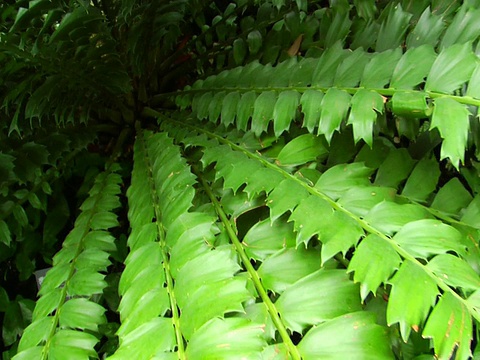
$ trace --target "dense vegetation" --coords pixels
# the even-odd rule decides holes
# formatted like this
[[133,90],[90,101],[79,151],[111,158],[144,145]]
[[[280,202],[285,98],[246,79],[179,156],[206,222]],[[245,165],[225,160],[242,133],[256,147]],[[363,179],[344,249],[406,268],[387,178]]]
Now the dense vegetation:
[[[199,0],[5,0],[0,3],[0,315],[4,359],[381,359],[480,359],[478,322],[480,318],[480,123],[480,1],[266,0],[203,1]],[[34,274],[51,267],[38,292]]]

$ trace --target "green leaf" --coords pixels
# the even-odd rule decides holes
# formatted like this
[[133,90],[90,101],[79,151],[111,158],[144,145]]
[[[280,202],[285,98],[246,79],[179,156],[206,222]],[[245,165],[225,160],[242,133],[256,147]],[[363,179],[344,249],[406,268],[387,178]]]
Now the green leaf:
[[226,127],[234,122],[236,111],[237,113],[237,107],[240,100],[240,96],[239,92],[235,91],[233,92],[229,92],[224,98],[222,103],[221,114],[221,121]]
[[408,49],[418,47],[424,45],[430,45],[436,47],[439,40],[440,36],[443,31],[445,27],[444,21],[442,16],[438,15],[434,8],[435,15],[428,6],[423,12],[412,31],[411,31],[407,37],[406,43]]
[[449,254],[442,254],[434,257],[426,266],[435,273],[438,277],[443,279],[444,282],[453,287],[460,288],[470,291],[474,291],[480,288],[480,278],[474,270],[468,263],[453,255]]
[[438,163],[436,161],[428,159],[422,159],[417,164],[408,178],[408,179],[401,194],[415,201],[426,201],[430,194],[431,194],[435,191],[440,174]]
[[433,310],[429,318],[422,335],[424,338],[432,338],[436,356],[440,359],[450,359],[455,349],[455,358],[462,359],[468,359],[472,356],[470,348],[472,339],[472,320],[468,309],[457,299],[449,293],[444,293]]
[[365,67],[370,59],[370,55],[363,50],[362,48],[358,48],[347,56],[338,67],[335,76],[334,84],[338,87],[352,88],[358,85],[363,74]]
[[453,178],[446,183],[438,192],[435,197],[431,205],[431,208],[450,214],[454,215],[459,214],[460,210],[468,206],[472,200],[472,196],[470,194],[465,188],[458,178]]
[[325,223],[327,222],[325,216],[329,215],[330,220],[333,216],[333,210],[330,205],[324,200],[312,195],[301,201],[290,216],[289,221],[295,221],[295,229],[297,233],[297,244],[303,243],[308,244],[311,237],[321,233],[324,228]]
[[[236,124],[238,129],[242,130],[246,130],[248,121],[253,112],[255,101],[257,97],[255,91],[248,91],[242,95],[239,102],[237,106],[237,119]],[[273,110],[273,104],[271,104],[272,108]]]
[[101,211],[95,213],[92,218],[91,221],[90,225],[92,230],[104,230],[115,227],[119,226],[119,223],[118,223],[116,214],[113,213],[108,211]]
[[54,325],[54,317],[48,316],[40,319],[34,322],[29,326],[25,330],[20,340],[18,348],[18,353],[28,349],[36,346],[42,342],[47,340],[53,325]]
[[[450,94],[457,89],[463,84],[469,80],[478,62],[477,58],[472,52],[470,43],[465,43],[463,44],[456,44],[442,50],[433,64],[427,79],[425,86],[425,91],[438,92],[448,94]],[[443,100],[454,100],[448,99],[440,99]],[[456,121],[452,121],[452,123],[456,123]]]
[[100,305],[83,298],[78,298],[74,299],[71,299],[64,304],[61,310],[59,318],[59,323],[61,327],[77,328],[84,330],[86,329],[94,331],[98,331],[98,326],[106,322],[104,315],[105,309]]
[[469,81],[467,90],[466,95],[469,96],[479,99],[480,97],[480,64],[477,64],[476,68],[475,69],[472,74],[470,81]]
[[351,96],[346,92],[332,87],[333,88],[329,88],[322,100],[321,107],[321,118],[318,130],[318,134],[324,134],[326,139],[330,143],[334,132],[340,129],[341,122],[346,119],[346,118],[350,105]]
[[368,187],[354,187],[347,191],[338,201],[343,207],[356,215],[363,217],[377,204],[384,201],[393,201],[396,194],[396,190],[392,188],[379,187],[375,186],[370,186]]
[[266,131],[268,127],[269,122],[273,119],[273,115],[275,104],[277,100],[277,96],[276,92],[272,91],[265,91],[260,94],[255,101],[254,107],[254,111],[252,117],[252,129],[256,136],[260,136],[262,132]]
[[287,211],[292,211],[301,201],[309,196],[309,195],[306,189],[295,181],[288,179],[281,182],[273,191],[269,193],[267,200],[267,204],[270,209],[270,213],[271,221],[275,221],[277,219]]
[[390,281],[392,288],[387,309],[387,322],[389,326],[398,322],[400,326],[400,332],[403,339],[406,343],[410,335],[411,329],[418,332],[429,312],[431,307],[435,304],[439,291],[436,285],[433,281],[420,266],[409,261],[405,261]]
[[211,283],[231,278],[239,269],[239,265],[231,259],[231,249],[223,248],[213,251],[207,252],[193,259],[183,266],[178,272],[175,287],[175,293],[179,306],[182,307],[188,303],[190,298],[194,292],[207,283]]
[[15,205],[13,208],[13,214],[15,219],[22,227],[26,227],[28,224],[28,218],[26,213],[23,207],[19,204],[15,204]]
[[280,152],[277,157],[277,161],[280,166],[293,166],[302,165],[308,162],[313,161],[318,157],[327,153],[327,150],[319,137],[311,134],[304,134],[295,138],[286,145]]
[[439,98],[435,100],[431,125],[431,129],[436,128],[438,129],[443,139],[441,150],[441,159],[449,158],[454,166],[458,169],[460,161],[463,165],[464,155],[467,144],[469,125],[469,119],[470,113],[465,105],[461,104],[450,98]]
[[445,32],[440,45],[441,48],[447,48],[455,44],[460,44],[475,41],[480,34],[480,26],[478,19],[480,16],[480,9],[474,9],[466,2],[459,10]]
[[55,333],[51,341],[48,353],[49,358],[58,359],[66,358],[75,359],[85,359],[90,356],[95,358],[96,354],[94,347],[98,340],[94,335],[88,333],[65,329],[61,329]]
[[297,91],[293,91],[287,90],[280,93],[274,107],[273,113],[274,127],[275,135],[278,137],[285,131],[289,128],[290,124],[295,118],[300,99],[300,95]]
[[304,115],[304,121],[303,126],[307,128],[309,132],[313,132],[313,131],[318,125],[320,120],[321,110],[321,106],[322,100],[324,96],[323,92],[310,89],[307,89],[302,95],[300,100],[302,111]]
[[432,255],[445,253],[450,250],[459,253],[464,253],[464,247],[461,241],[461,235],[459,231],[452,227],[437,220],[429,219],[410,222],[402,227],[393,238],[400,246],[408,251],[412,255],[416,257],[425,259]]
[[208,322],[192,336],[187,347],[186,354],[187,358],[192,359],[221,359],[230,360],[242,358],[249,359],[256,358],[266,345],[262,336],[264,324],[251,323],[248,319],[234,318],[223,319],[215,318]]
[[399,230],[403,226],[414,221],[432,217],[428,212],[428,211],[420,206],[411,204],[405,204],[401,205],[393,202],[386,201],[378,204],[371,209],[369,213],[365,216],[365,220],[374,227],[388,235],[391,235]]
[[318,61],[317,66],[313,74],[312,79],[311,85],[319,87],[331,87],[333,83],[333,79],[335,74],[335,71],[339,64],[347,53],[342,47],[341,42],[336,42],[333,46],[327,48]]
[[[172,320],[168,318],[156,317],[149,321],[144,323],[126,336],[122,341],[120,348],[108,359],[113,360],[133,359],[137,358],[142,359],[148,359],[164,352],[168,352],[172,351],[176,345],[175,340],[175,335]],[[148,347],[144,345],[148,343]]]
[[262,37],[261,33],[257,30],[252,30],[247,36],[247,42],[250,54],[253,55],[257,54],[260,49],[261,49],[262,45]]
[[290,248],[295,246],[295,235],[291,224],[279,221],[271,221],[270,218],[257,223],[249,229],[242,242],[245,247],[245,251],[248,256],[253,259],[263,261],[271,255],[284,248]]
[[362,163],[356,162],[356,163],[336,165],[332,167],[323,173],[315,185],[316,188],[330,197],[334,199],[338,199],[352,187],[367,186],[371,185],[369,179],[370,175],[373,173],[373,169],[368,168]]
[[78,295],[82,295],[89,296],[95,294],[101,294],[103,290],[107,285],[104,279],[105,275],[95,272],[89,269],[83,269],[77,271],[72,277],[69,282],[68,287],[68,292],[70,296]]
[[352,106],[348,120],[348,124],[352,124],[353,128],[355,143],[363,139],[371,148],[373,145],[373,125],[375,124],[377,117],[377,113],[383,113],[384,103],[384,98],[376,92],[365,89],[361,89],[356,92],[351,101]]
[[275,304],[286,326],[293,331],[301,333],[308,325],[317,325],[323,322],[348,313],[361,310],[358,288],[348,278],[343,270],[327,270],[321,269],[301,279],[286,289],[275,303]]
[[0,220],[0,242],[4,244],[8,247],[9,247],[12,239],[11,234],[9,228],[7,224],[4,220]]
[[398,48],[394,50],[389,50],[379,53],[375,53],[365,67],[360,86],[369,89],[380,89],[385,87],[390,81],[393,72],[402,55],[402,51]]
[[478,229],[480,228],[480,225],[478,221],[480,214],[480,195],[476,195],[472,202],[469,204],[463,215],[461,219],[462,222],[471,226]]
[[289,286],[304,277],[320,269],[320,259],[317,252],[313,249],[305,249],[303,246],[296,249],[292,248],[287,248],[279,251],[266,259],[258,269],[258,273],[265,288],[279,294],[283,293]]
[[400,149],[391,149],[387,157],[379,168],[375,180],[375,185],[387,187],[397,188],[400,183],[407,178],[416,162],[411,157],[406,149],[402,148]]
[[[328,321],[313,328],[306,334],[298,345],[298,348],[304,360],[329,359],[369,359],[382,360],[393,359],[393,354],[391,353],[390,344],[386,330],[375,323],[375,317],[373,313],[363,311],[344,315]],[[342,337],[337,335],[342,333]]]
[[247,46],[245,42],[246,41],[241,38],[237,38],[233,43],[233,55],[235,63],[237,66],[242,64],[245,57],[246,57],[247,51]]
[[242,303],[252,298],[246,287],[246,278],[237,278],[221,280],[216,282],[207,282],[189,296],[189,301],[182,306],[180,321],[182,333],[188,341],[192,336],[200,327],[211,319],[218,317],[222,317],[226,312],[231,313],[235,312],[240,313],[244,311]]
[[428,74],[437,56],[432,46],[426,44],[418,47],[410,48],[405,53],[398,62],[393,73],[390,85],[391,88],[400,89],[414,89],[414,87],[424,82],[424,80]]
[[354,281],[361,283],[360,289],[362,301],[365,301],[370,292],[375,295],[378,288],[382,283],[386,283],[394,271],[397,270],[401,262],[401,258],[393,248],[393,247],[376,235],[371,234],[362,240],[355,251],[354,255],[349,264],[347,272],[354,272]]
[[404,39],[404,35],[408,28],[410,19],[413,15],[403,10],[401,4],[390,3],[390,5],[387,17],[383,22],[378,33],[375,49],[378,53],[390,49],[396,49],[401,45]]

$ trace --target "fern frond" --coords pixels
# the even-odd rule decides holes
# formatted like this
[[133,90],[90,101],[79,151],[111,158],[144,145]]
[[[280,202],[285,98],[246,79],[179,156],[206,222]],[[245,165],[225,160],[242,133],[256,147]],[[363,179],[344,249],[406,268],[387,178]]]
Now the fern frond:
[[121,177],[115,172],[119,170],[118,165],[112,164],[106,171],[98,175],[88,197],[81,206],[82,211],[75,222],[75,226],[64,241],[63,248],[53,259],[53,268],[48,271],[39,292],[40,298],[37,303],[32,318],[32,324],[27,327],[19,344],[18,353],[14,358],[18,359],[35,358],[40,359],[73,357],[77,358],[96,357],[94,346],[99,341],[94,335],[98,330],[98,326],[106,322],[104,315],[105,308],[93,301],[92,296],[102,293],[106,285],[103,273],[109,264],[109,252],[115,250],[114,238],[109,234],[108,229],[118,226],[116,215],[110,212],[120,205],[117,196],[120,190]]

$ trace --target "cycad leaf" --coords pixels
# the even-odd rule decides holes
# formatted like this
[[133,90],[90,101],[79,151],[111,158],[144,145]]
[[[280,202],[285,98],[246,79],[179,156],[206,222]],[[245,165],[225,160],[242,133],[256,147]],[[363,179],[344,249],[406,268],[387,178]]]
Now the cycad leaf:
[[476,195],[475,197],[465,210],[461,219],[462,222],[471,226],[477,229],[480,229],[480,225],[478,220],[480,216],[480,195]]
[[319,124],[320,117],[321,111],[321,106],[322,100],[324,95],[323,92],[309,89],[302,94],[300,101],[302,109],[304,116],[304,125],[311,133]]
[[356,92],[351,101],[351,111],[348,120],[348,124],[352,124],[353,128],[355,143],[363,139],[371,148],[373,145],[373,125],[375,124],[377,117],[377,113],[383,113],[384,101],[383,97],[376,92],[365,89],[361,89]]
[[295,235],[291,224],[279,221],[271,221],[269,218],[258,223],[251,227],[243,239],[243,243],[245,247],[245,251],[248,256],[256,260],[264,261],[269,256],[284,248],[290,248],[295,246]]
[[[390,347],[387,333],[385,329],[375,323],[375,317],[373,313],[365,312],[355,312],[328,321],[310,330],[299,343],[298,347],[303,359],[307,360],[326,359],[359,359],[388,360],[393,358]],[[342,337],[337,335],[342,333]]]
[[251,128],[256,136],[260,136],[262,132],[266,131],[268,127],[269,122],[273,119],[273,114],[275,106],[277,100],[277,96],[276,92],[272,91],[265,91],[260,94],[256,99],[254,105],[254,109],[252,117],[252,124]]
[[338,203],[348,210],[356,215],[364,217],[374,206],[383,201],[393,201],[396,194],[396,189],[391,188],[372,186],[366,187],[353,187],[344,194],[338,201]]
[[[109,360],[116,360],[133,359],[137,358],[142,359],[149,359],[162,352],[166,352],[173,351],[176,345],[175,340],[174,329],[172,325],[172,320],[168,318],[156,317],[138,327],[123,338],[118,349],[113,356],[109,356]],[[144,345],[148,343],[148,347]]]
[[235,116],[237,109],[238,104],[240,100],[240,96],[239,92],[235,91],[227,94],[223,100],[222,104],[221,115],[221,121],[226,127],[234,122]]
[[297,244],[303,243],[307,244],[312,236],[319,234],[324,230],[324,226],[333,218],[333,209],[326,201],[315,196],[311,195],[300,202],[291,215],[289,221],[295,221],[295,229],[297,232]]
[[469,127],[469,112],[466,106],[450,98],[439,98],[435,100],[431,126],[431,128],[438,128],[439,132],[443,139],[441,150],[441,159],[449,158],[455,167],[459,169],[459,162],[464,163],[464,155],[467,143]]
[[425,201],[436,188],[440,174],[438,163],[436,161],[428,159],[422,159],[417,164],[408,178],[408,179],[401,194],[415,201]]
[[387,17],[382,24],[378,34],[375,50],[381,52],[390,49],[398,48],[403,41],[404,34],[409,26],[409,21],[412,16],[413,15],[403,10],[401,4],[390,3],[389,11]]
[[333,88],[329,88],[322,100],[321,107],[321,118],[318,130],[318,134],[324,134],[328,142],[330,143],[334,132],[339,129],[342,122],[346,118],[350,104],[351,97],[347,92],[331,87]]
[[402,339],[406,342],[410,335],[411,329],[417,332],[429,313],[431,307],[435,304],[436,298],[439,292],[436,285],[420,266],[409,261],[405,261],[395,275],[390,281],[392,288],[387,309],[387,323],[390,325],[399,322]]
[[443,50],[436,59],[432,66],[425,85],[425,89],[428,91],[444,93],[449,94],[460,87],[463,84],[469,80],[477,64],[477,58],[472,52],[470,43],[466,43],[464,44],[455,44]]
[[423,12],[413,30],[409,34],[406,41],[408,49],[417,47],[423,45],[430,45],[434,47],[436,46],[439,40],[440,35],[445,27],[442,16],[437,15],[433,14],[428,6]]
[[370,59],[370,54],[366,53],[362,48],[358,48],[346,57],[338,67],[336,73],[334,83],[337,87],[356,87],[359,83],[363,74],[366,65]]
[[480,14],[480,9],[473,8],[467,3],[465,3],[456,14],[452,22],[448,27],[442,39],[441,48],[445,48],[456,44],[460,44],[476,40],[480,34],[480,25],[478,21]]
[[393,73],[390,85],[390,87],[397,89],[412,89],[419,84],[423,82],[425,78],[428,74],[436,58],[436,54],[432,46],[428,45],[422,45],[422,46],[411,48],[404,54],[397,64]]
[[204,324],[209,320],[216,317],[221,317],[227,312],[243,312],[242,302],[249,300],[252,297],[246,287],[246,279],[238,277],[236,278],[223,280],[215,282],[210,282],[206,283],[191,295],[188,302],[182,308],[180,320],[181,329],[184,336],[187,340]]
[[448,214],[458,214],[460,210],[468,206],[472,200],[472,197],[462,184],[458,178],[454,178],[449,181],[439,190],[434,199],[431,205],[431,208],[444,212]]
[[350,281],[343,270],[325,270],[321,269],[303,278],[285,290],[275,304],[281,315],[287,327],[292,330],[301,333],[308,325],[317,325],[324,321],[329,320],[347,313],[361,310],[358,287]]
[[65,303],[59,317],[59,323],[61,327],[78,328],[84,330],[86,329],[94,331],[98,331],[98,325],[106,322],[104,315],[105,309],[101,306],[84,298],[77,298],[75,299],[71,299]]
[[205,284],[211,282],[219,281],[231,278],[240,269],[238,264],[231,259],[231,250],[227,248],[225,249],[217,249],[213,251],[205,253],[187,263],[179,270],[176,281],[175,293],[179,306],[182,307],[188,303],[190,297],[194,292]]
[[373,88],[380,89],[389,83],[393,72],[402,55],[402,51],[398,48],[394,50],[388,50],[380,53],[376,53],[365,67],[360,86],[367,88]]
[[[250,91],[243,94],[238,102],[237,109],[237,118],[236,124],[237,128],[242,130],[246,130],[249,118],[252,116],[255,102],[257,96],[254,91]],[[273,110],[273,103],[272,105],[271,104]]]
[[267,199],[267,204],[270,209],[270,216],[273,222],[274,221],[283,214],[287,211],[292,211],[301,201],[309,196],[307,190],[302,186],[296,182],[292,180],[286,179],[281,182],[269,195]]
[[370,186],[369,176],[373,173],[373,169],[368,168],[362,163],[356,162],[356,163],[336,165],[329,169],[324,173],[321,176],[315,185],[316,188],[330,197],[334,199],[337,199],[349,190],[350,188],[360,186]]
[[480,278],[470,265],[458,257],[450,254],[442,254],[434,257],[426,266],[431,270],[446,283],[452,287],[464,289],[468,291],[473,291],[480,288]]
[[303,247],[298,247],[297,249],[289,248],[282,250],[267,258],[258,269],[258,273],[266,289],[274,291],[276,293],[281,293],[291,285],[302,278],[320,269],[320,259],[317,252],[312,249],[306,249]]
[[290,124],[295,117],[298,106],[299,105],[300,95],[297,91],[291,91],[287,90],[280,93],[276,102],[273,112],[274,128],[275,134],[278,138],[285,130],[288,130]]
[[416,257],[425,259],[434,254],[443,254],[450,250],[459,253],[464,253],[464,247],[461,242],[461,235],[459,231],[452,227],[437,220],[429,219],[410,222],[401,228],[393,238],[400,246],[408,251],[412,255]]
[[433,310],[424,329],[422,336],[433,339],[433,343],[436,356],[440,359],[450,359],[454,350],[456,349],[456,359],[469,359],[471,356],[470,344],[472,340],[472,321],[471,316],[467,308],[450,293],[443,294],[438,303]]
[[51,344],[48,353],[49,358],[58,359],[86,359],[89,357],[96,357],[96,352],[94,347],[98,340],[94,335],[84,332],[78,332],[73,330],[61,329],[55,333],[51,341]]
[[256,358],[266,345],[265,341],[262,336],[264,324],[258,324],[252,323],[246,319],[236,318],[232,318],[222,319],[214,318],[207,323],[192,336],[186,351],[187,358],[192,359],[222,359],[229,360],[245,358],[246,359],[252,359]]
[[400,149],[394,149],[390,150],[387,157],[378,169],[375,179],[375,185],[387,187],[397,188],[400,183],[408,177],[415,163],[406,149],[402,148]]
[[405,204],[401,205],[390,201],[384,201],[374,206],[365,217],[365,220],[373,226],[386,234],[391,235],[398,231],[403,226],[414,221],[429,218],[432,216],[423,207],[412,204]]
[[360,289],[363,302],[371,291],[374,295],[381,283],[386,283],[394,271],[397,270],[401,262],[401,258],[390,245],[376,235],[371,234],[361,241],[357,248],[354,255],[349,264],[347,272],[355,272],[353,281],[361,283]]
[[327,150],[319,137],[311,134],[305,134],[297,137],[288,143],[280,152],[277,157],[278,164],[282,166],[293,166],[302,165],[310,161],[314,161],[318,157],[327,153]]

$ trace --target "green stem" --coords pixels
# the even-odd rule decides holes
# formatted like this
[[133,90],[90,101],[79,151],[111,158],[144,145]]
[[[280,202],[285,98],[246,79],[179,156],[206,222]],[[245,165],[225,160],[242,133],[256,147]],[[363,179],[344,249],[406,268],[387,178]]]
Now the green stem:
[[194,170],[202,185],[205,191],[211,200],[217,213],[225,227],[226,231],[242,261],[254,284],[273,321],[288,351],[294,360],[300,360],[301,356],[297,348],[293,343],[287,330],[280,317],[279,312],[269,297],[265,289],[257,272],[252,265],[240,241],[237,236],[235,231],[231,223],[219,202],[208,184],[198,172]]

